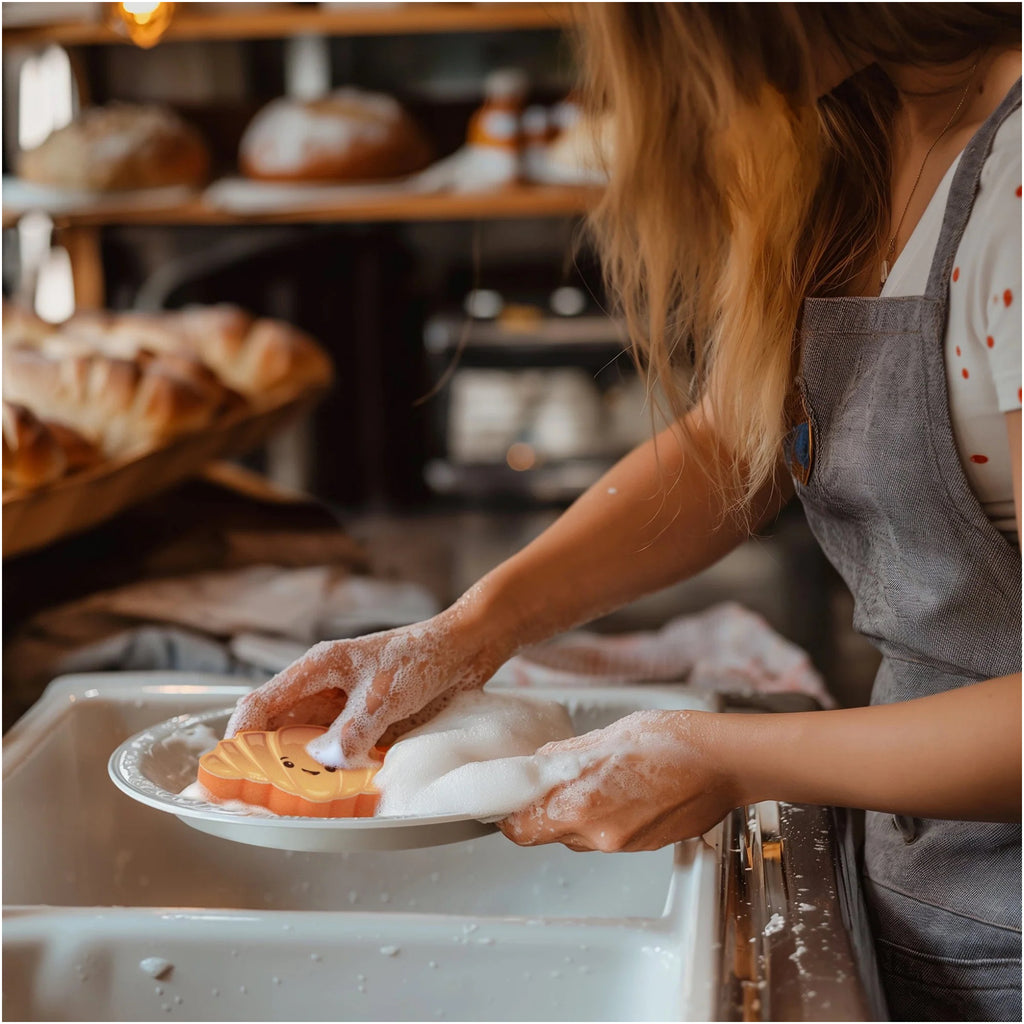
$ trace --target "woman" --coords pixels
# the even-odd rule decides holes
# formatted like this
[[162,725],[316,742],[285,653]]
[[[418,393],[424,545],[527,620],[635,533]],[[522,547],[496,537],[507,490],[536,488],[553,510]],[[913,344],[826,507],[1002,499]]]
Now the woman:
[[518,843],[562,842],[574,850],[647,850],[704,832],[735,806],[767,798],[868,809],[865,880],[891,1012],[897,1017],[1020,1018],[1020,752],[1021,691],[1020,204],[1020,5],[1013,4],[594,4],[585,11],[585,55],[592,97],[614,121],[611,184],[593,220],[612,292],[618,298],[651,381],[671,396],[670,425],[615,466],[545,533],[430,622],[360,639],[320,645],[242,703],[228,728],[271,726],[285,714],[330,725],[340,762],[360,764],[375,740],[430,717],[458,690],[479,686],[515,651],[708,567],[799,495],[814,533],[856,597],[856,624],[884,654],[870,708],[775,716],[645,713],[566,743],[592,753],[583,775],[502,824]]

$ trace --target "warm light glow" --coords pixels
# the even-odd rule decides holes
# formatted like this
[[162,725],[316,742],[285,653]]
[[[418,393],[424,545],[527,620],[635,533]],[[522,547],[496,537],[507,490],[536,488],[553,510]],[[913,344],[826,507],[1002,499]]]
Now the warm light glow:
[[162,4],[158,1],[143,3],[136,2],[122,3],[121,6],[124,11],[133,16],[136,21],[140,23],[145,23],[149,21],[151,16],[156,12]]
[[509,447],[506,457],[507,464],[515,471],[520,472],[532,469],[537,463],[536,453],[532,446],[523,442],[515,442]]
[[121,2],[116,5],[117,11],[132,41],[141,48],[150,48],[158,43],[168,29],[174,12],[175,4],[170,2]]

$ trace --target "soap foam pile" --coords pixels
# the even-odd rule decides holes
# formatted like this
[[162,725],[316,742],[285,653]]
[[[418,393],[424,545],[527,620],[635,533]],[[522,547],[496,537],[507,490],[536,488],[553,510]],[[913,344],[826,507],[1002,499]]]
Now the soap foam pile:
[[480,691],[461,692],[436,718],[410,732],[392,746],[374,783],[382,792],[377,816],[413,816],[463,814],[480,819],[497,819],[529,806],[556,786],[578,776],[581,766],[579,757],[536,757],[536,750],[548,742],[572,737],[573,727],[566,709],[560,704]]

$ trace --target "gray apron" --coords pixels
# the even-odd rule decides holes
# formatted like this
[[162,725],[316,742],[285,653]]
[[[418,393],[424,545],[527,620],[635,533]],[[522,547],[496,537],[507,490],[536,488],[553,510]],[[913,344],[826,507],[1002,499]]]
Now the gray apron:
[[[854,624],[884,655],[872,692],[872,704],[903,701],[1021,671],[1021,555],[988,520],[963,473],[950,421],[943,350],[953,261],[976,195],[981,170],[997,128],[1022,101],[1019,81],[965,149],[953,181],[925,295],[909,297],[807,299],[800,326],[801,364],[786,454],[811,530],[855,597]],[[914,819],[868,813],[865,850],[865,884],[890,1011],[895,1019],[1021,1019],[1021,825]]]

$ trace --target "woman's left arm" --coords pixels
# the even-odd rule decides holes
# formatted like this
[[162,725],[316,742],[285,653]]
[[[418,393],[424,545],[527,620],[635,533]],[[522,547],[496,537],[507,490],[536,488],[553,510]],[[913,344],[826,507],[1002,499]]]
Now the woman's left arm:
[[767,800],[853,807],[922,817],[996,821],[1019,820],[1021,813],[1021,675],[1016,674],[905,702],[862,708],[790,714],[740,715],[685,712],[643,712],[576,739],[547,745],[538,752],[542,758],[573,758],[581,766],[578,777],[553,789],[540,803],[501,822],[504,834],[524,845],[561,841],[574,850],[648,850],[704,833],[736,806]]

